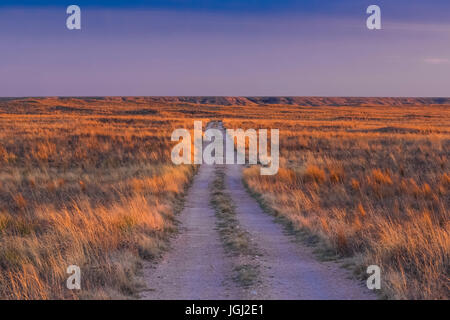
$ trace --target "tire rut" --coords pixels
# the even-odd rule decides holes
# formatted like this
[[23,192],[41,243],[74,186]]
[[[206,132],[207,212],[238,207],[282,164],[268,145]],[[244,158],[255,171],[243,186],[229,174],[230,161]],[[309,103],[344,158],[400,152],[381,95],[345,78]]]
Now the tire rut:
[[141,299],[176,299],[193,299],[197,300],[214,299],[240,299],[240,292],[235,286],[230,277],[232,273],[232,265],[225,253],[217,231],[215,213],[209,203],[209,186],[214,176],[214,166],[201,165],[187,194],[185,206],[179,216],[180,229],[178,234],[171,244],[171,248],[158,264],[148,264],[144,269],[144,278],[148,289],[141,293]]
[[[171,248],[159,263],[148,264],[144,269],[144,279],[149,289],[142,292],[141,298],[146,299],[279,299],[283,300],[302,299],[375,299],[376,296],[356,280],[352,279],[350,273],[334,262],[319,262],[314,256],[311,249],[296,243],[294,237],[285,233],[282,226],[271,216],[263,211],[255,199],[251,197],[243,185],[242,176],[243,165],[210,165],[202,164],[187,194],[185,207],[179,215],[180,231],[176,238],[172,241]],[[258,283],[246,288],[239,287],[233,280],[233,269],[236,265],[236,259],[226,254],[217,227],[217,218],[210,204],[211,193],[210,187],[216,176],[216,170],[223,167],[225,191],[231,197],[239,227],[244,229],[250,236],[250,241],[256,245],[261,254],[244,258],[251,259],[252,264],[257,265],[259,270]],[[220,129],[225,134],[221,121],[207,125]]]

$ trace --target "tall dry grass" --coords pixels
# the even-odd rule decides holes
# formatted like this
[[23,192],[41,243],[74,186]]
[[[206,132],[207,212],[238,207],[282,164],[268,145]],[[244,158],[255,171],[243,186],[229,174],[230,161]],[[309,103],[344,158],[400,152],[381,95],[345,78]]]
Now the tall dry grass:
[[[92,98],[0,99],[0,242],[0,298],[95,298],[128,297],[135,294],[138,286],[135,281],[141,259],[158,256],[165,247],[168,234],[174,229],[174,215],[181,195],[194,171],[193,167],[172,167],[170,160],[170,133],[175,128],[192,128],[193,119],[223,120],[228,128],[280,128],[281,167],[278,175],[262,177],[256,168],[246,169],[244,178],[251,189],[261,194],[265,203],[290,220],[293,225],[318,237],[337,254],[352,257],[361,275],[368,264],[381,265],[383,291],[389,298],[410,299],[449,299],[449,206],[450,108],[444,105],[414,106],[414,98],[405,106],[329,106],[312,107],[283,105],[233,105],[237,99],[224,106],[207,99],[207,104],[190,103],[190,99],[116,98]],[[65,289],[66,269],[69,264],[78,264],[82,269],[82,292],[75,292]]]
[[450,193],[449,189],[450,111],[449,107],[344,107],[290,108],[290,113],[283,113],[285,107],[267,109],[265,116],[255,116],[247,120],[227,118],[226,127],[261,128],[280,128],[280,170],[276,176],[261,176],[257,167],[245,169],[244,178],[251,190],[261,195],[262,201],[280,215],[284,216],[298,229],[305,230],[321,239],[325,246],[341,256],[353,257],[358,275],[364,276],[366,266],[373,264],[380,265],[382,272],[382,289],[385,296],[396,299],[448,299],[450,295]]
[[[142,261],[158,257],[166,246],[168,237],[175,229],[175,213],[179,209],[184,191],[195,171],[194,166],[172,166],[170,159],[170,135],[174,128],[192,127],[192,121],[175,111],[173,116],[138,102],[119,99],[48,99],[0,101],[0,246],[0,299],[53,299],[126,298],[135,297],[141,286],[137,279]],[[81,269],[82,291],[66,289],[67,270],[68,265],[78,265]]]

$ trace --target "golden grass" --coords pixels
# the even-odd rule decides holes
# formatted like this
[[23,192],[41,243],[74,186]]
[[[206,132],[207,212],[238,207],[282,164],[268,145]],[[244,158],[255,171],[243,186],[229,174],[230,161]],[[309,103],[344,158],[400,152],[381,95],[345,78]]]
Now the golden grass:
[[[450,278],[449,194],[450,107],[444,105],[416,106],[413,99],[408,100],[408,106],[380,106],[311,107],[287,105],[231,105],[220,105],[190,103],[188,99],[116,98],[88,98],[0,99],[0,254],[0,297],[9,299],[92,298],[129,297],[136,293],[135,277],[142,259],[158,256],[166,245],[167,235],[175,228],[174,216],[180,196],[194,172],[193,167],[173,167],[170,160],[170,134],[174,128],[193,128],[193,120],[223,119],[227,128],[280,128],[280,170],[276,176],[260,176],[258,167],[247,168],[244,178],[251,189],[262,195],[266,204],[291,221],[293,225],[319,237],[338,254],[354,258],[359,274],[364,274],[366,265],[379,264],[382,270],[382,290],[388,297],[402,299],[448,299]],[[65,289],[66,267],[75,263],[82,268],[82,292]]]
[[[13,102],[0,102],[0,125],[2,129],[0,133],[0,299],[48,299],[127,298],[136,296],[140,285],[136,280],[142,260],[158,257],[165,248],[169,234],[175,230],[175,213],[178,209],[185,189],[194,173],[194,166],[172,166],[170,159],[170,135],[175,127],[192,127],[192,120],[181,117],[159,116],[149,108],[134,114],[134,104],[123,102],[113,107],[103,105],[96,108],[96,103],[73,99],[35,99],[40,109],[35,111],[32,106],[23,110]],[[81,269],[82,291],[73,291],[66,289],[66,270],[69,265],[78,265]],[[106,99],[96,101],[105,104]],[[55,111],[56,102],[60,108]]]
[[[364,276],[367,265],[376,264],[382,268],[382,290],[387,297],[397,299],[448,299],[450,295],[450,222],[449,216],[450,194],[449,189],[450,107],[347,107],[289,108],[281,107],[266,109],[264,116],[255,116],[247,120],[229,118],[224,122],[227,127],[280,128],[280,170],[276,176],[260,176],[258,168],[254,166],[245,170],[244,178],[251,190],[261,195],[266,204],[293,223],[296,228],[306,230],[322,239],[326,246],[333,249],[338,255],[353,257],[359,275]],[[291,109],[291,113],[283,113],[284,109]]]

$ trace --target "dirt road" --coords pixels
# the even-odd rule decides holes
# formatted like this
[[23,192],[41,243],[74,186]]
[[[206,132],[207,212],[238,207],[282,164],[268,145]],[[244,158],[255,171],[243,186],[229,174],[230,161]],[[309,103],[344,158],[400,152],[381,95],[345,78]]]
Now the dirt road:
[[[158,265],[147,265],[144,271],[144,276],[148,289],[141,294],[142,299],[375,299],[374,295],[357,281],[350,278],[349,272],[341,268],[335,262],[319,262],[313,255],[310,249],[295,242],[271,216],[263,212],[259,205],[246,191],[242,182],[242,165],[225,165],[225,182],[226,188],[234,203],[237,218],[241,227],[246,230],[262,255],[254,258],[259,266],[260,273],[258,283],[251,288],[242,288],[232,281],[233,267],[232,259],[225,253],[216,228],[216,218],[213,210],[210,206],[210,185],[214,179],[217,166],[202,164],[187,195],[186,205],[179,217],[181,225],[179,234],[172,244],[172,248]],[[222,129],[221,124],[214,125]]]
[[141,299],[239,299],[239,292],[229,277],[232,273],[232,265],[225,255],[215,224],[215,214],[209,203],[209,186],[214,176],[214,166],[208,165],[202,165],[199,170],[187,195],[185,206],[179,216],[180,226],[179,234],[171,245],[171,249],[158,265],[149,264],[144,270],[144,277],[148,289],[141,294]]
[[285,300],[300,299],[337,299],[341,300],[352,299],[374,299],[373,294],[359,283],[350,277],[349,272],[341,268],[336,262],[319,262],[314,256],[310,248],[299,245],[292,236],[285,233],[282,226],[274,221],[273,217],[263,212],[259,205],[246,191],[242,182],[242,166],[229,164],[226,168],[226,185],[235,204],[237,217],[241,225],[251,236],[252,241],[256,243],[262,255],[259,259],[262,282],[255,287],[256,294],[253,298],[262,299],[281,299]]

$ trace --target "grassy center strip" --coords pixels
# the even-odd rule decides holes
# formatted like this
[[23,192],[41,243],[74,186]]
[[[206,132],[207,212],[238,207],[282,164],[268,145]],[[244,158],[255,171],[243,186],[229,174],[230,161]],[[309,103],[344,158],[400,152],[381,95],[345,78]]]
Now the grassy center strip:
[[215,178],[212,184],[211,195],[211,203],[215,210],[217,219],[217,228],[227,253],[236,258],[232,260],[234,265],[233,271],[235,272],[233,279],[240,286],[248,288],[258,283],[260,274],[259,265],[255,258],[256,256],[260,255],[255,244],[251,241],[249,233],[245,229],[241,227],[236,217],[235,205],[231,197],[225,190],[225,179],[224,166],[216,167]]

